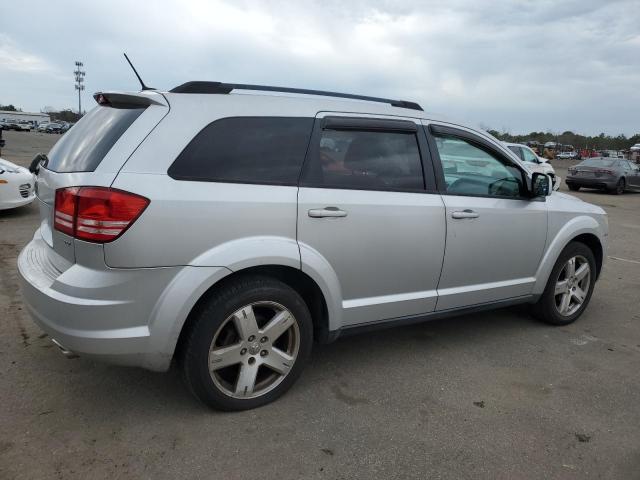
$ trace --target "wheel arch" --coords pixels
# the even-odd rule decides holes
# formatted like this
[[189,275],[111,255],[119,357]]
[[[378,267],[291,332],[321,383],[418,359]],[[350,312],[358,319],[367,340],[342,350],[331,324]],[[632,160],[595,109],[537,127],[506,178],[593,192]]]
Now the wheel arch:
[[596,259],[596,278],[598,278],[602,269],[604,262],[604,256],[605,248],[603,240],[600,236],[600,224],[593,217],[585,216],[580,216],[572,219],[564,225],[550,242],[547,248],[536,274],[536,281],[532,294],[542,294],[555,264],[561,253],[568,244],[574,241],[578,241],[584,244],[591,249]]
[[602,269],[604,258],[604,251],[603,246],[599,238],[595,234],[591,233],[585,233],[578,235],[571,240],[571,242],[579,242],[585,244],[593,252],[596,262],[596,279],[598,279],[600,275]]
[[320,343],[328,343],[334,339],[329,330],[329,312],[325,296],[319,285],[308,275],[301,270],[287,265],[275,264],[253,266],[234,271],[215,282],[199,297],[189,312],[181,328],[175,347],[176,353],[181,346],[195,315],[211,296],[239,278],[250,276],[259,276],[277,279],[290,287],[300,295],[308,306],[314,326],[314,339]]

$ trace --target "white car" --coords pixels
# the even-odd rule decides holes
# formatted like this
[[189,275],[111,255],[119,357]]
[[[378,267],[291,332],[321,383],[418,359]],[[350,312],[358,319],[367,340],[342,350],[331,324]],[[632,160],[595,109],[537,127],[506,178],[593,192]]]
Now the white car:
[[561,159],[576,159],[577,157],[577,153],[573,151],[567,151],[565,152],[561,152],[557,154],[556,158]]
[[14,164],[6,160],[0,158],[0,210],[3,210],[15,208],[30,204],[35,198],[35,193],[34,189],[35,181],[32,173],[26,168]]
[[528,169],[532,172],[537,172],[546,174],[552,177],[554,190],[558,190],[561,178],[557,176],[553,167],[548,161],[547,159],[540,157],[529,147],[522,144],[503,142],[505,146],[517,156],[522,161],[524,161]]

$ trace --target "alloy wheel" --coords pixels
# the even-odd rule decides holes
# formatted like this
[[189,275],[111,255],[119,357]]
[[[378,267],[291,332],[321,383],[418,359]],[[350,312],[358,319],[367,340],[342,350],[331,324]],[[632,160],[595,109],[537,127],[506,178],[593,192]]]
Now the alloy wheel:
[[590,266],[586,258],[580,255],[576,255],[568,260],[559,273],[556,283],[554,293],[556,309],[562,316],[570,316],[577,312],[585,302],[589,290],[591,279],[591,275]]
[[250,304],[238,309],[223,322],[213,338],[209,352],[209,372],[214,383],[222,392],[231,397],[241,399],[256,398],[269,392],[282,382],[294,365],[300,346],[300,333],[297,321],[290,311],[279,303],[263,301]]

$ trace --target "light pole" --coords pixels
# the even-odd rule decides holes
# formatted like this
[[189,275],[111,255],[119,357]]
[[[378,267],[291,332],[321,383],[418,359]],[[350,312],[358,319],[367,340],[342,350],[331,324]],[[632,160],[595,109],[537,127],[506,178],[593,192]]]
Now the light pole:
[[85,89],[84,83],[85,71],[81,70],[83,63],[79,61],[75,61],[76,70],[74,71],[75,77],[75,88],[78,92],[78,111],[79,119],[82,115],[81,104],[81,91]]

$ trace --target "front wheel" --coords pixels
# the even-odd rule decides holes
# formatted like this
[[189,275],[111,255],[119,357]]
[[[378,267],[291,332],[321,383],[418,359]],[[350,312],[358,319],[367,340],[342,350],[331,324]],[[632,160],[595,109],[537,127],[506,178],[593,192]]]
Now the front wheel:
[[561,253],[552,271],[542,296],[534,306],[533,312],[538,319],[553,325],[567,325],[576,320],[586,308],[591,298],[596,278],[596,267],[595,258],[591,249],[581,242],[571,242]]
[[258,276],[241,278],[227,285],[209,297],[196,310],[182,344],[179,358],[182,364],[183,378],[194,395],[206,405],[223,410],[244,410],[254,408],[273,401],[287,391],[299,376],[311,352],[313,327],[311,317],[306,304],[296,291],[278,280]]
[[580,186],[573,184],[567,184],[569,189],[569,190],[574,191],[578,191],[580,190]]
[[617,183],[615,188],[611,192],[617,195],[623,194],[626,188],[626,183],[624,178],[621,178]]

